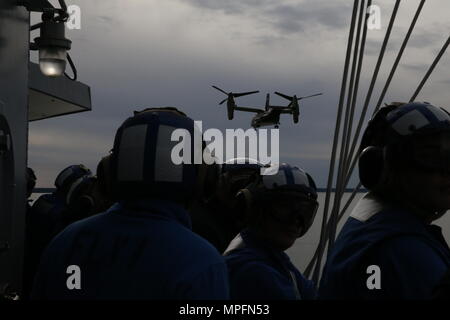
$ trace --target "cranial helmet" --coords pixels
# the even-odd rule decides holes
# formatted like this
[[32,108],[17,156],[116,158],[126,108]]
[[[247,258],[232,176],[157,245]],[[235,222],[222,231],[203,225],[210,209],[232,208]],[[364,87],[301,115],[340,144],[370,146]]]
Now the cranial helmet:
[[37,178],[33,169],[29,167],[27,167],[26,170],[26,175],[27,189],[26,187],[27,193],[27,197],[28,199],[31,195],[34,188],[35,187]]
[[[202,151],[203,144],[197,145],[194,140],[194,131],[198,130],[193,120],[175,108],[170,107],[145,109],[141,112],[135,112],[134,116],[127,119],[117,131],[115,138],[109,166],[110,170],[113,196],[115,200],[153,198],[180,201],[188,200],[193,197],[198,187],[200,177],[201,165],[195,164],[194,159],[195,152]],[[184,145],[182,162],[176,163],[174,148],[181,143]],[[178,138],[183,138],[182,142],[172,140],[174,135]]]
[[257,160],[250,158],[234,158],[228,160],[220,166],[220,181],[219,185],[221,189],[218,191],[225,193],[229,198],[234,198],[237,192],[248,184],[250,180],[260,174],[260,170],[265,166]]
[[[301,220],[302,226],[302,232],[300,236],[306,233],[313,223],[318,208],[317,195],[317,189],[314,181],[310,175],[302,169],[283,163],[278,168],[278,172],[273,175],[260,175],[258,179],[245,188],[240,190],[236,197],[245,203],[247,215],[259,214],[256,212],[268,211],[275,220],[285,223],[284,217],[278,217],[274,214],[271,214],[271,209],[281,204],[287,204],[291,205],[300,204],[294,208],[298,209],[293,213]],[[268,171],[272,168],[267,168]]]
[[66,168],[60,172],[55,180],[55,185],[58,191],[66,196],[73,184],[80,180],[85,176],[91,176],[91,171],[87,167],[82,164],[77,165],[72,165]]
[[445,110],[427,103],[415,103],[394,103],[381,108],[370,121],[361,139],[359,163],[359,174],[361,182],[367,189],[374,189],[379,183],[386,163],[396,170],[402,170],[408,167],[418,168],[424,170],[435,170],[450,171],[450,154],[438,154],[434,157],[422,157],[415,152],[415,143],[419,138],[441,133],[450,133],[450,114]]

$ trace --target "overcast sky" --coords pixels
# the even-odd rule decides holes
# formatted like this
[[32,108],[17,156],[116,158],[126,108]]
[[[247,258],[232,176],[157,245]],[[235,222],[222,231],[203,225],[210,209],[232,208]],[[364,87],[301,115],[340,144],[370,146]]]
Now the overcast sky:
[[[280,130],[280,146],[281,160],[304,168],[312,174],[319,186],[325,186],[327,177],[353,0],[325,0],[138,0],[70,1],[66,4],[77,4],[81,9],[81,30],[69,30],[66,36],[73,41],[71,54],[78,70],[78,79],[91,87],[93,111],[35,122],[29,126],[29,165],[35,169],[39,187],[51,187],[58,172],[68,165],[82,163],[95,170],[97,163],[112,147],[115,130],[135,110],[156,106],[176,106],[196,120],[203,120],[203,128],[249,128],[251,114],[236,112],[234,121],[227,120],[225,108],[217,105],[225,96],[210,87],[214,84],[228,91],[260,90],[259,94],[237,99],[240,105],[264,105],[265,93],[280,91],[289,95],[306,95],[324,91],[323,96],[305,100],[301,105],[301,119],[299,124],[294,124],[288,115],[282,116]],[[431,0],[426,3],[385,101],[408,101],[437,53],[449,35],[450,25],[450,2],[446,0]],[[369,30],[358,104],[361,108],[394,4],[394,0],[381,0],[372,2],[380,6],[382,30]],[[402,1],[372,102],[376,102],[418,4],[419,0]],[[447,51],[417,100],[429,101],[450,111],[450,59]],[[273,96],[272,102],[277,104],[285,103],[281,98]]]

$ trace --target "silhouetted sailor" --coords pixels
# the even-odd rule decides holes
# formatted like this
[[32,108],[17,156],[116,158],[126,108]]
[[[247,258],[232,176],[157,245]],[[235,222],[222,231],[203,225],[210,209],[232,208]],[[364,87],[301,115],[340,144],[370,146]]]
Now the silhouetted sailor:
[[442,281],[437,285],[433,291],[433,299],[438,300],[445,300],[450,301],[450,269],[449,269],[442,279]]
[[34,203],[32,207],[33,223],[32,221],[33,228],[46,238],[46,244],[58,233],[66,226],[64,219],[67,209],[68,197],[81,181],[87,177],[91,177],[91,171],[83,165],[71,165],[60,172],[55,180],[55,185],[56,189],[53,193],[40,196]]
[[66,199],[67,209],[67,213],[65,216],[65,226],[76,221],[83,219],[95,214],[103,212],[111,207],[114,203],[109,192],[109,188],[105,186],[105,175],[109,175],[109,172],[104,172],[107,170],[105,162],[109,162],[109,158],[105,156],[99,163],[97,167],[97,176],[86,176],[76,182],[69,192]]
[[255,160],[247,158],[237,158],[229,160],[222,164],[215,164],[210,166],[205,180],[205,185],[202,202],[197,203],[191,211],[193,231],[200,235],[214,245],[220,253],[224,252],[231,240],[238,234],[241,229],[244,217],[239,215],[235,207],[235,196],[238,191],[250,183],[251,179],[254,175],[259,175],[259,171],[264,166]]
[[[193,120],[173,108],[145,109],[127,119],[117,131],[110,160],[113,196],[118,202],[106,212],[77,222],[69,226],[54,239],[45,252],[35,283],[33,297],[37,299],[228,299],[228,282],[226,264],[215,248],[190,230],[190,218],[186,210],[198,190],[203,166],[192,164],[195,152],[203,150],[193,140],[195,127]],[[171,150],[180,143],[191,149],[190,157],[185,157],[183,163],[175,164]],[[172,133],[184,137],[182,142],[171,141]]]
[[[24,281],[24,287],[23,294],[26,298],[31,290],[33,279],[39,263],[40,258],[45,248],[50,242],[52,238],[67,226],[67,214],[68,210],[67,197],[71,191],[84,177],[91,176],[90,170],[81,164],[70,166],[61,171],[55,180],[55,185],[56,189],[53,193],[40,196],[27,211],[25,242]],[[29,195],[31,195],[32,186],[36,179],[32,171],[27,170],[27,182]]]
[[443,109],[426,103],[391,104],[380,109],[371,120],[363,136],[360,148],[359,173],[361,183],[371,191],[360,200],[343,227],[329,256],[323,272],[319,293],[322,299],[431,299],[433,289],[441,280],[444,274],[450,267],[450,250],[442,235],[441,228],[430,223],[443,215],[450,207],[450,114]]
[[[26,174],[27,189],[26,187],[27,192],[26,197],[28,202],[32,201],[29,199],[31,196],[36,185],[37,178],[33,169],[29,167],[27,167]],[[27,202],[27,208],[30,209],[30,206]]]
[[23,284],[22,297],[27,298],[30,292],[34,273],[36,269],[38,258],[34,258],[35,261],[33,263],[32,243],[30,240],[30,234],[32,230],[30,225],[31,213],[31,207],[30,202],[33,200],[29,199],[33,192],[36,182],[37,178],[33,169],[28,166],[26,172],[27,192],[26,196],[27,200],[27,206],[25,228],[25,241],[24,264],[23,274],[24,280]]
[[[224,254],[229,268],[230,286],[230,295],[232,299],[315,299],[316,294],[313,282],[306,280],[300,272],[291,262],[285,251],[294,244],[297,239],[306,233],[311,226],[318,208],[316,186],[311,176],[301,169],[282,163],[277,174],[273,175],[263,175],[239,192],[237,197],[241,207],[246,211],[247,218],[247,227],[232,241]],[[266,169],[271,171],[274,166]]]

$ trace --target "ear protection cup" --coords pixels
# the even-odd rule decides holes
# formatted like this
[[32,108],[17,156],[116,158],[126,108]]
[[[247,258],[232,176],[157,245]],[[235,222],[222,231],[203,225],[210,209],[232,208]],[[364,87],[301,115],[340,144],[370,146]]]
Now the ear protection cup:
[[388,125],[386,118],[387,114],[400,106],[402,104],[394,104],[390,105],[387,105],[378,111],[369,122],[367,127],[362,137],[359,150],[360,150],[360,155],[358,160],[359,174],[360,180],[363,186],[369,190],[374,188],[380,181],[381,176],[385,166],[386,157],[385,152],[382,147],[378,147],[385,144],[385,139],[384,134]]
[[208,173],[209,170],[208,165],[204,164],[199,164],[197,165],[196,166],[196,180],[195,191],[191,201],[199,200],[203,200],[206,196],[207,192],[205,185],[209,172]]
[[111,159],[111,155],[109,155],[102,158],[97,167],[96,173],[99,185],[101,190],[107,198],[113,200],[112,185]]
[[63,194],[67,194],[74,183],[80,178],[84,176],[91,176],[91,172],[88,168],[81,164],[77,165],[72,165],[66,168],[60,172],[55,180],[55,185],[58,191]]
[[238,221],[240,220],[244,223],[246,223],[252,215],[251,210],[253,198],[251,191],[248,189],[241,189],[236,195],[236,207],[234,213]]
[[373,117],[369,122],[365,131],[361,139],[360,148],[359,147],[360,153],[369,146],[381,145],[385,145],[385,138],[383,134],[386,130],[389,125],[386,119],[388,113],[399,107],[399,105],[388,105],[380,109]]
[[27,167],[26,173],[27,191],[27,197],[28,199],[31,195],[34,188],[36,184],[36,180],[37,180],[36,176],[32,168]]
[[308,179],[309,184],[317,193],[317,187],[314,180],[311,175],[305,172],[306,175]]
[[93,214],[93,210],[96,204],[94,198],[88,195],[83,195],[78,199],[79,205],[81,208],[85,208],[86,210],[85,212],[81,212],[79,213],[87,217]]
[[360,155],[358,164],[359,166],[359,174],[360,180],[363,186],[368,189],[372,189],[379,183],[382,173],[384,169],[384,162],[383,149],[379,147],[371,146],[365,148]]
[[363,186],[368,189],[373,189],[379,184],[382,174],[386,167],[387,162],[392,168],[396,168],[402,163],[399,163],[399,159],[403,158],[400,153],[404,152],[403,151],[402,145],[396,144],[395,147],[391,145],[382,147],[378,146],[386,143],[385,138],[383,134],[386,132],[388,125],[386,118],[388,113],[399,107],[399,104],[392,104],[394,105],[389,105],[379,110],[370,121],[361,141],[360,149],[362,148],[358,161],[360,180]]
[[220,188],[220,192],[224,192],[225,194],[229,195],[231,190],[230,189],[230,185],[229,181],[230,177],[230,173],[228,172],[222,172],[222,170],[219,174],[218,181],[218,187]]
[[76,202],[81,200],[92,208],[94,207],[95,203],[94,199],[89,195],[89,193],[96,179],[95,177],[89,176],[83,176],[76,180],[72,185],[67,195],[66,200],[66,205],[71,206]]
[[96,178],[94,177],[82,177],[77,180],[69,191],[67,198],[67,209],[66,213],[63,218],[64,224],[68,225],[79,220],[89,217],[95,213],[96,201],[94,197],[91,194]]
[[215,192],[217,188],[218,181],[220,176],[221,168],[219,164],[215,163],[214,163],[210,165],[205,165],[205,171],[206,169],[205,177],[203,183],[203,198],[206,200],[212,197]]

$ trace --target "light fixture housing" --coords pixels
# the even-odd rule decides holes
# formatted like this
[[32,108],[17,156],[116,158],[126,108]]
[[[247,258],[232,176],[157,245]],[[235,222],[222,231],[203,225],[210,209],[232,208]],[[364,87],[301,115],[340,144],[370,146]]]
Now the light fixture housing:
[[65,38],[65,25],[63,21],[55,21],[46,17],[44,13],[42,25],[40,28],[40,37],[34,39],[34,41],[39,51],[39,63],[41,72],[46,76],[55,77],[60,76],[64,73],[66,65],[67,52],[71,47],[71,41]]
[[47,0],[18,0],[16,5],[23,6],[29,11],[38,12],[43,12],[44,10],[53,9],[53,5]]

